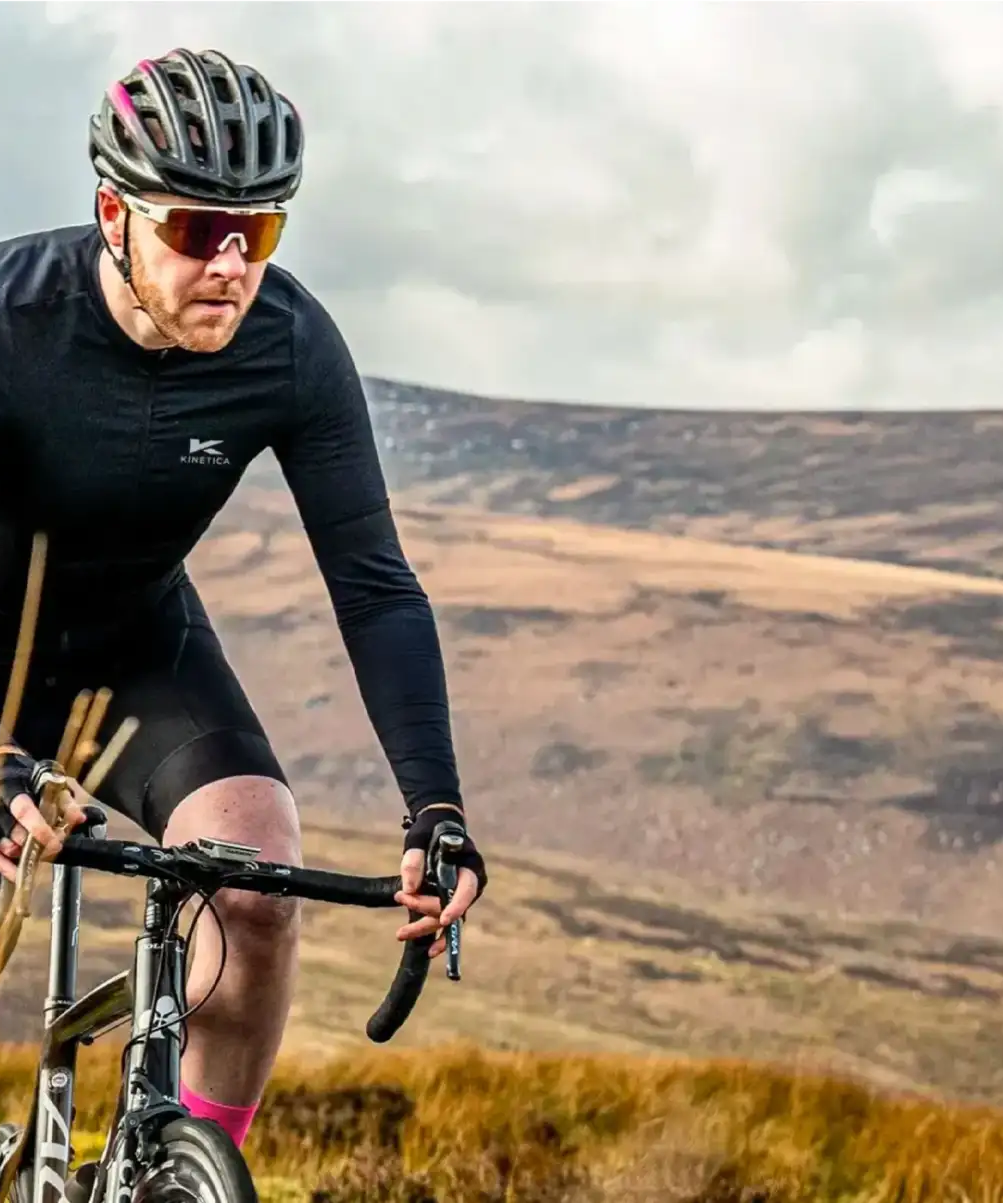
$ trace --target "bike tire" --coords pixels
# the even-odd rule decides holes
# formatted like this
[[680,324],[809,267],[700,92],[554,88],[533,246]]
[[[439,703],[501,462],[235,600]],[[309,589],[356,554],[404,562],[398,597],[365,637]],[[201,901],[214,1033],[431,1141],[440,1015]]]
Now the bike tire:
[[[31,1203],[33,1191],[31,1170],[23,1165],[13,1183],[9,1198],[9,1203]],[[0,1124],[0,1148],[4,1145],[9,1138],[19,1137],[23,1129],[23,1125],[6,1122]],[[26,1160],[30,1164],[30,1150]]]
[[183,1116],[168,1123],[157,1137],[157,1151],[153,1163],[141,1169],[131,1193],[132,1203],[209,1203],[257,1203],[258,1197],[250,1172],[242,1154],[227,1132],[214,1121]]

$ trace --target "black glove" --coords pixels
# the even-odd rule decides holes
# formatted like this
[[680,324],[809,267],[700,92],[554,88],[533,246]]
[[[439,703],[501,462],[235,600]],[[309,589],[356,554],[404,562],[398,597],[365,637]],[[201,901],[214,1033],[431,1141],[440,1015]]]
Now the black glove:
[[443,821],[453,821],[464,827],[464,840],[460,853],[450,858],[458,867],[472,870],[477,878],[477,892],[475,900],[481,896],[488,882],[484,861],[465,828],[465,816],[457,809],[431,804],[405,818],[402,825],[407,832],[404,842],[404,852],[416,848],[422,850],[428,859],[429,846],[434,829]]
[[33,784],[38,763],[22,751],[7,751],[0,754],[0,838],[10,838],[17,821],[10,810],[11,804],[18,795],[23,794],[33,797]]

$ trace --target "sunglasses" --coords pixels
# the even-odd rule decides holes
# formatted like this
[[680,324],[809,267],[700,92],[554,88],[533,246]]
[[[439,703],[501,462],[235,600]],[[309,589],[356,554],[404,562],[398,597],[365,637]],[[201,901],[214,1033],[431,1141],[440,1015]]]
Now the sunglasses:
[[222,208],[177,204],[155,204],[127,194],[120,194],[120,198],[129,210],[152,220],[156,225],[156,234],[164,244],[181,256],[209,262],[235,242],[248,263],[257,263],[270,257],[277,248],[287,217],[286,211],[278,208]]

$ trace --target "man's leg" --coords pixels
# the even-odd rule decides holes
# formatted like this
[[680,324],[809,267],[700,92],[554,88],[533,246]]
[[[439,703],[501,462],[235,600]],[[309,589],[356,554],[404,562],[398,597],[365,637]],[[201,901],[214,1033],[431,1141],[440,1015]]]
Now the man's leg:
[[[79,689],[107,685],[114,694],[99,738],[103,742],[126,717],[138,719],[139,728],[97,791],[97,800],[126,816],[157,843],[172,844],[211,836],[259,846],[263,858],[300,865],[299,819],[281,767],[209,621],[193,584],[186,582],[124,626],[119,620],[113,634],[82,633],[76,652],[61,646],[55,664],[35,662],[21,726],[30,729],[32,755],[53,755],[71,703]],[[189,1038],[182,1064],[183,1100],[195,1116],[214,1114],[240,1143],[273,1065],[290,1007],[299,923],[298,902],[223,889],[212,900],[226,933],[226,962],[222,977],[205,1005],[185,1021]],[[197,1005],[211,988],[220,967],[222,948],[213,914],[206,908],[199,919],[187,993],[189,1005]]]
[[[183,1100],[195,1114],[220,1120],[238,1143],[242,1141],[271,1071],[279,1049],[294,990],[300,915],[299,900],[266,897],[238,890],[222,890],[212,899],[226,935],[226,962],[220,980],[206,1003],[187,1020],[188,1040],[182,1063]],[[292,795],[284,784],[261,776],[228,777],[194,790],[172,812],[162,841],[167,846],[206,836],[259,846],[264,860],[302,865],[299,826]],[[223,949],[216,921],[207,907],[198,922],[187,990],[187,1006],[197,1005],[206,996],[219,972]]]

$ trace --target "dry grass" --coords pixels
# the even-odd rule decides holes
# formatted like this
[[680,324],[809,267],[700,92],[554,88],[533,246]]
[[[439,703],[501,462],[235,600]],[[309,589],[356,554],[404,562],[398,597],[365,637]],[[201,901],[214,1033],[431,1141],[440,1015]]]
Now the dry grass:
[[[1003,943],[920,923],[827,920],[805,908],[776,910],[740,897],[706,896],[671,878],[557,856],[495,847],[492,856],[492,886],[465,927],[462,984],[450,983],[438,961],[415,1014],[394,1040],[394,1049],[418,1050],[461,1040],[484,1048],[675,1057],[766,1059],[817,1072],[863,1076],[881,1089],[935,1091],[977,1102],[993,1102],[1003,1091]],[[364,1025],[391,981],[401,950],[393,935],[402,913],[310,904],[305,904],[298,982],[282,1051],[299,1062],[368,1050]],[[129,965],[142,912],[143,883],[90,872],[84,881],[78,994]],[[29,1042],[39,1037],[48,961],[48,870],[10,968],[0,981],[3,1038]],[[304,854],[309,865],[369,873],[383,871],[399,857],[399,832],[304,827]]]
[[[991,789],[1003,769],[1003,583],[966,575],[723,545],[647,532],[588,528],[570,521],[424,509],[404,499],[396,508],[404,542],[435,605],[447,664],[457,752],[479,839],[489,850],[512,843],[652,869],[702,891],[724,887],[773,904],[806,906],[828,916],[854,912],[932,922],[987,936],[997,933],[996,883],[1003,816]],[[399,794],[365,713],[322,583],[287,493],[249,487],[231,502],[189,566],[312,821],[339,820],[368,827],[398,814]],[[237,587],[253,571],[254,590]]]
[[[935,1200],[982,1203],[1003,1199],[1003,1115],[987,1108],[962,1107],[919,1097],[883,1097],[852,1081],[790,1073],[777,1068],[727,1061],[695,1063],[605,1055],[491,1054],[472,1046],[403,1053],[357,1052],[310,1070],[295,1061],[283,1062],[274,1076],[245,1151],[264,1198],[271,1202],[312,1199],[314,1203],[454,1203],[623,1203],[655,1199],[694,1203],[926,1203]],[[113,1049],[82,1052],[75,1145],[80,1150],[108,1122],[115,1065]],[[0,1045],[0,1106],[5,1117],[22,1118],[30,1095],[31,1051]]]

